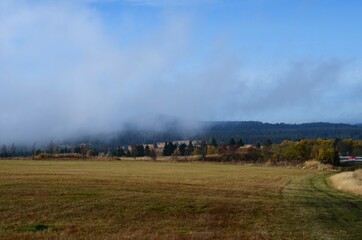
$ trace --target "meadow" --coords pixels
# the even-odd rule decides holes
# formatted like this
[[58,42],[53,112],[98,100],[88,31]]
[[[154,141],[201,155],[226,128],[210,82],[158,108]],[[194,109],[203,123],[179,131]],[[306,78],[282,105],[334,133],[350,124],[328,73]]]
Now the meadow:
[[231,164],[203,163],[176,163],[136,161],[90,161],[0,160],[0,239],[358,239],[362,234],[362,202],[360,197],[338,191],[330,187],[328,178],[332,173],[310,170]]

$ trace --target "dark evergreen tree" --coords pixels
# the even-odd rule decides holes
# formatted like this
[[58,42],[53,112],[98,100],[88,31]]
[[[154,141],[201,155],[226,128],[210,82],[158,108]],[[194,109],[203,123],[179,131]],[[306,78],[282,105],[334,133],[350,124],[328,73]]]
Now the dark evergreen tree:
[[137,153],[137,149],[136,145],[131,145],[131,148],[130,153],[131,157],[136,158],[138,154]]
[[80,153],[81,151],[81,149],[79,145],[77,145],[74,149],[74,153]]
[[237,143],[235,141],[234,138],[231,138],[229,142],[229,147],[231,147]]
[[122,157],[126,155],[126,154],[122,146],[118,146],[116,149],[116,154],[115,155],[119,157]]
[[167,142],[169,143],[165,143],[165,146],[163,150],[163,155],[166,156],[171,156],[174,152],[176,148],[177,150],[177,145],[172,143],[173,142]]
[[163,150],[163,156],[169,156],[168,153],[168,144],[169,143],[165,142]]
[[194,146],[192,141],[189,141],[189,143],[187,147],[187,154],[188,156],[192,154],[194,150]]
[[137,146],[136,144],[136,153],[135,153],[137,157],[141,157],[145,156],[145,150],[143,145],[142,144],[138,144]]
[[168,145],[168,151],[167,149],[168,156],[171,156],[177,148],[177,145],[172,143],[173,142],[169,142]]
[[264,145],[266,147],[271,147],[272,146],[272,142],[269,138],[265,140]]
[[245,145],[245,144],[241,138],[240,138],[237,143],[238,147],[241,147]]
[[179,148],[180,154],[181,156],[185,156],[186,155],[186,151],[187,145],[185,143],[181,143],[183,144],[180,144]]
[[216,139],[213,137],[210,143],[210,146],[214,146],[216,149],[218,146]]
[[144,155],[149,157],[151,153],[151,150],[149,146],[147,144],[146,147],[144,149]]

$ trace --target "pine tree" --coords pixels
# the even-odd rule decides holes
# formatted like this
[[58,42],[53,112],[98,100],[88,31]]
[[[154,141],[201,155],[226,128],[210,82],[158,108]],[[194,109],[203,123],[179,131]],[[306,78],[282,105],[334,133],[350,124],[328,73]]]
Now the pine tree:
[[192,154],[193,154],[194,150],[194,146],[192,142],[193,141],[189,141],[189,144],[188,144],[186,153],[188,156]]
[[240,147],[245,145],[245,144],[241,138],[240,138],[237,143],[238,146]]
[[163,156],[169,156],[167,155],[168,151],[167,153],[168,148],[168,144],[169,143],[165,142],[163,150]]
[[116,155],[119,157],[125,156],[126,154],[123,148],[124,147],[118,146],[120,147],[117,147],[116,151]]
[[210,145],[215,147],[216,149],[218,146],[216,139],[213,137],[210,143]]
[[229,146],[231,147],[236,144],[236,143],[234,139],[235,138],[231,138],[229,142]]
[[184,143],[182,143],[179,147],[179,151],[181,156],[185,156],[186,155],[186,151],[187,145]]
[[174,153],[175,149],[177,149],[177,145],[172,143],[173,142],[169,142],[168,145],[167,153],[169,157],[170,156]]
[[149,146],[147,144],[144,150],[144,155],[146,156],[150,156],[151,152],[151,150]]
[[268,147],[272,146],[272,141],[270,139],[266,139],[264,143],[265,148],[266,147]]

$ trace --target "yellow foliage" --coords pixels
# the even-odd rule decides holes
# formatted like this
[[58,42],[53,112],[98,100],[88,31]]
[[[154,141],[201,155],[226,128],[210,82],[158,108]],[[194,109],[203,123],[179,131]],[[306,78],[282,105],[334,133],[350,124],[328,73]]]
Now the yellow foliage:
[[217,150],[218,149],[214,146],[209,146],[207,149],[207,155],[213,155],[218,153]]

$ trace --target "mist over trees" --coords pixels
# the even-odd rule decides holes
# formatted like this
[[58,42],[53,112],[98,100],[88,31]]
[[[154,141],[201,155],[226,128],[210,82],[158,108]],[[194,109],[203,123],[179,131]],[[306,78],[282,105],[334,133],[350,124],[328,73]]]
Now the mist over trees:
[[[4,143],[0,145],[0,157],[4,158],[22,156],[30,156],[34,158],[36,155],[45,154],[51,155],[72,153],[79,154],[80,157],[97,156],[100,152],[110,156],[130,156],[137,157],[154,155],[149,147],[144,147],[143,144],[156,145],[161,142],[166,144],[163,150],[163,156],[172,156],[177,148],[177,155],[184,156],[188,156],[194,154],[213,154],[217,152],[225,152],[228,147],[237,148],[249,144],[254,144],[258,149],[261,146],[270,146],[273,144],[278,144],[287,141],[297,141],[305,139],[347,139],[354,140],[362,139],[362,126],[358,125],[323,123],[291,124],[274,124],[258,122],[203,122],[198,130],[195,130],[193,134],[187,133],[183,133],[179,125],[175,122],[172,124],[168,124],[166,129],[162,131],[140,130],[135,129],[121,132],[115,132],[111,134],[104,134],[84,136],[66,140],[58,141],[52,140],[47,143],[34,143],[27,145],[23,145],[15,143],[7,144]],[[353,144],[348,142],[340,146],[342,153],[351,153]],[[191,140],[207,140],[207,148],[195,147]],[[173,141],[185,140],[186,142],[177,146]]]
[[291,140],[296,141],[302,139],[334,138],[347,139],[362,139],[362,126],[345,124],[321,123],[291,124],[280,123],[276,124],[257,122],[203,122],[198,129],[191,133],[184,133],[176,123],[170,126],[168,125],[166,130],[160,131],[135,130],[105,135],[90,136],[71,140],[64,141],[65,144],[87,143],[99,147],[115,147],[142,143],[145,144],[152,144],[156,142],[164,142],[182,140],[199,139],[197,140],[205,139],[210,140],[213,138],[217,139],[219,144],[221,143],[230,144],[231,138],[237,144],[242,146],[246,143],[252,144],[257,142],[262,143],[267,140],[273,143],[280,143],[285,140]]

